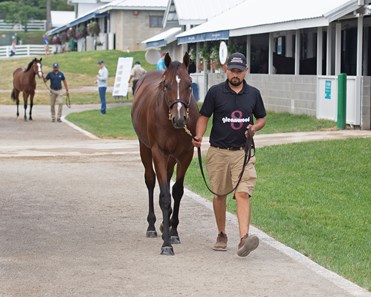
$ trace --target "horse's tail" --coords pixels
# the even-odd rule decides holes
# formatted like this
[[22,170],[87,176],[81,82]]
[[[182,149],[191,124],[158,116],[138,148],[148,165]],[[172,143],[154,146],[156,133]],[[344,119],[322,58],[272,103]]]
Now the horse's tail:
[[11,99],[14,101],[16,101],[16,97],[15,90],[14,87],[11,93]]

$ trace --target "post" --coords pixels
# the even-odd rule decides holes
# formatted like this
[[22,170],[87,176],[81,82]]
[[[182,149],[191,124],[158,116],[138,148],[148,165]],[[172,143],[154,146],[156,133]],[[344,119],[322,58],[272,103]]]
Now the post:
[[343,131],[346,127],[346,95],[347,89],[346,91],[347,75],[344,73],[340,73],[338,76],[338,103],[337,124],[337,128]]

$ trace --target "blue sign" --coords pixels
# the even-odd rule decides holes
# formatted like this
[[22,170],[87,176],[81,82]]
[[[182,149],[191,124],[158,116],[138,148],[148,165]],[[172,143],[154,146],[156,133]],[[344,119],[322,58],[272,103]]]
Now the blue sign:
[[330,80],[326,80],[325,83],[325,99],[331,99],[331,82]]

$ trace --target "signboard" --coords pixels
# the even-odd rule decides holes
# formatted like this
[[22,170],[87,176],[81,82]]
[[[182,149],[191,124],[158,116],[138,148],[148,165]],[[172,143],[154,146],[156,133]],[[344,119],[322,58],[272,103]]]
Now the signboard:
[[129,84],[129,80],[130,78],[133,60],[133,57],[122,57],[118,59],[118,60],[116,72],[115,81],[113,88],[112,96],[115,97],[123,97],[127,96]]

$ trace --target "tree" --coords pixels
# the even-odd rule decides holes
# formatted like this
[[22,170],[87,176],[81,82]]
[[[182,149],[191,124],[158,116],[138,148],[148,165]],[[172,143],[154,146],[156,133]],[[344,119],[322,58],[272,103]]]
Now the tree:
[[5,15],[5,21],[11,23],[19,23],[26,28],[30,19],[45,19],[45,7],[40,7],[36,5],[38,1],[20,0],[15,1],[5,1],[0,3],[0,9]]
[[52,28],[51,15],[51,0],[46,0],[46,30],[50,30]]
[[66,0],[15,0],[11,1],[7,0],[0,0],[0,12],[6,22],[11,23],[19,23],[26,27],[28,22],[32,19],[39,20],[47,20],[47,25],[52,23],[48,18],[48,14],[50,17],[50,10],[73,10],[75,7],[68,5]]

